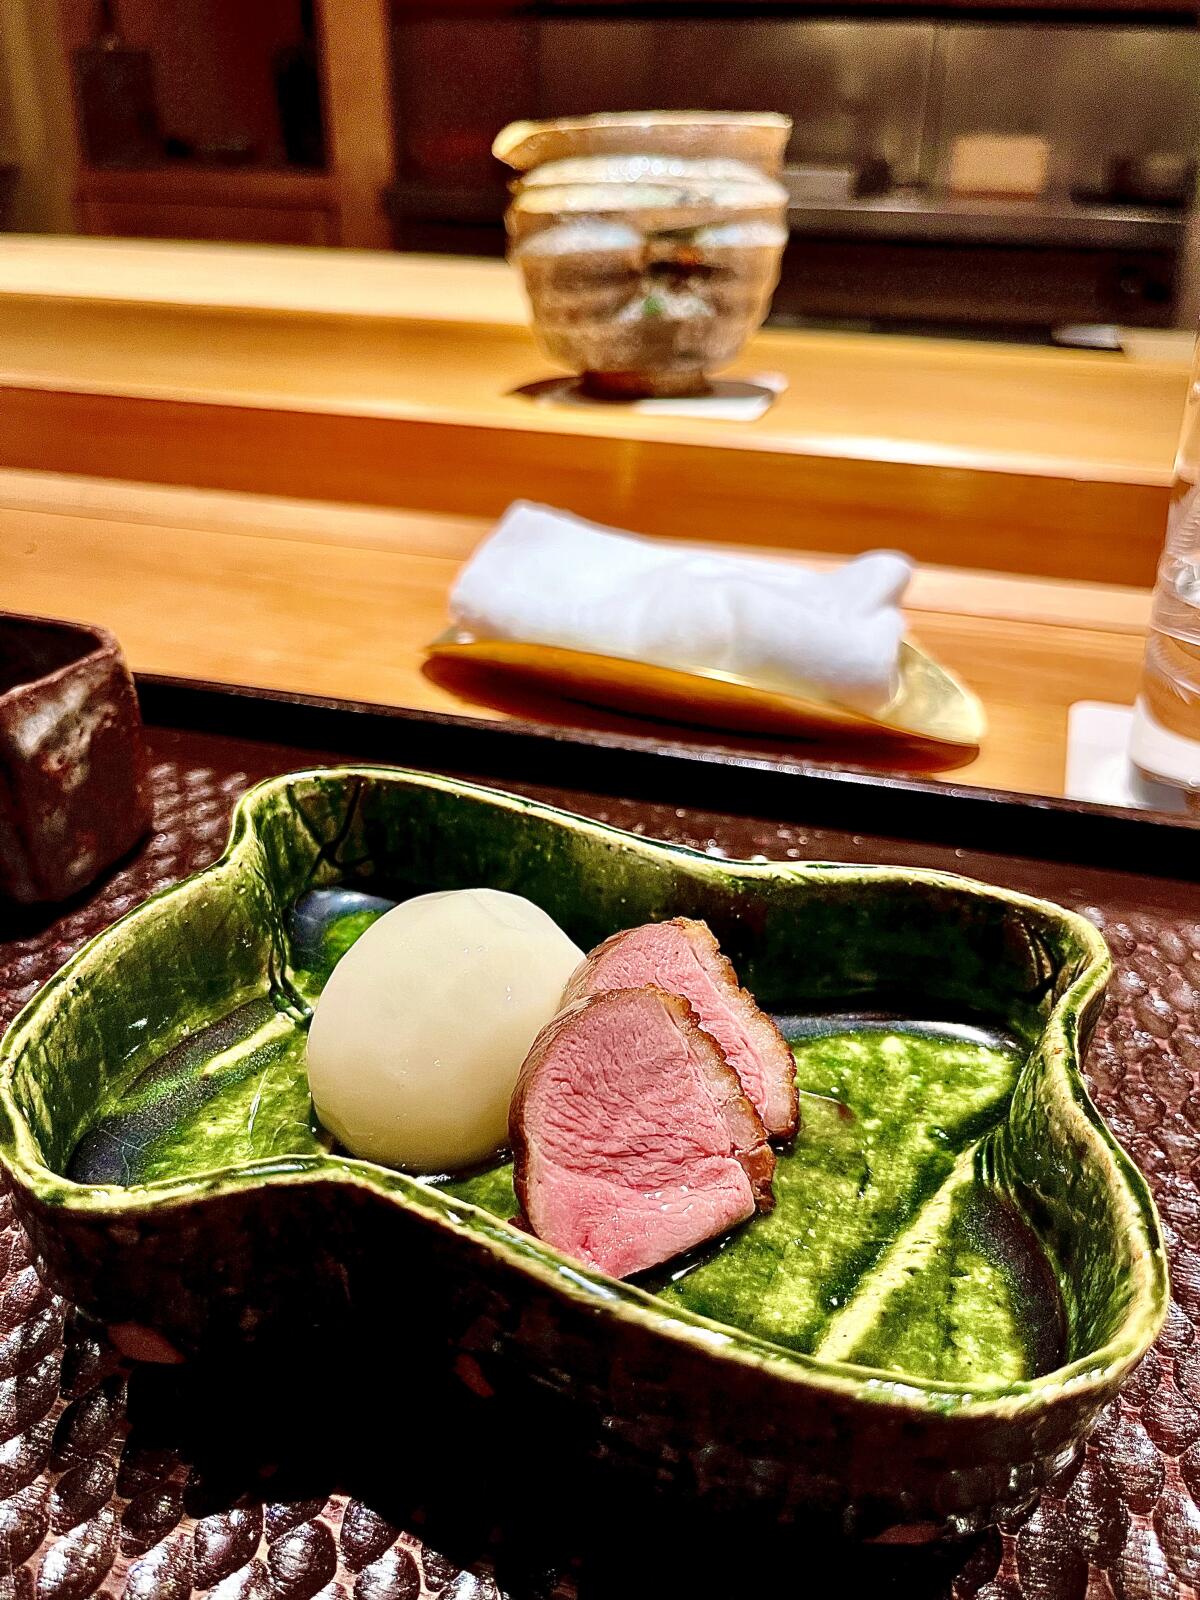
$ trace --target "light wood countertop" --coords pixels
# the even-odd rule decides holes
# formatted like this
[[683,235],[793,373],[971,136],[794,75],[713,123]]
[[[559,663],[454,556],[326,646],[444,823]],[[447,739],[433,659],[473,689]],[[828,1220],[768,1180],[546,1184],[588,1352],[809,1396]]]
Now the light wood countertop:
[[27,296],[45,300],[106,302],[111,305],[164,306],[383,319],[445,320],[520,325],[526,320],[526,306],[517,275],[501,263],[470,258],[406,255],[370,250],[339,250],[143,240],[6,235],[0,243],[0,297]]
[[[921,562],[909,599],[912,632],[984,699],[992,727],[981,753],[951,780],[1060,794],[1068,707],[1080,698],[1130,702],[1135,692],[1187,371],[1185,342],[1145,360],[949,341],[766,331],[735,370],[784,372],[788,392],[755,424],[540,406],[513,391],[548,371],[528,332],[516,279],[502,264],[249,248],[20,240],[0,244],[0,521],[5,607],[104,622],[119,634],[135,668],[489,717],[522,716],[645,732],[650,726],[424,665],[423,646],[444,629],[447,591],[459,564],[510,499],[526,494],[638,531],[792,552],[820,564],[878,544],[906,549]],[[806,757],[862,762],[862,749],[791,746]]]
[[[423,670],[423,646],[445,628],[447,591],[459,564],[490,525],[480,519],[14,472],[0,473],[0,543],[5,551],[5,607],[102,623],[118,633],[134,668],[491,718],[512,716],[662,735],[663,727],[506,689],[498,681]],[[974,762],[944,776],[953,781],[1056,794],[1063,790],[1067,707],[1079,698],[1130,702],[1136,689],[1148,608],[1144,590],[926,567],[915,574],[908,616],[913,633],[983,697],[990,720],[990,734]],[[785,747],[793,757],[890,764],[895,752],[794,744]]]
[[788,389],[760,421],[741,423],[647,415],[627,407],[577,409],[536,404],[517,390],[551,371],[532,342],[516,277],[503,263],[283,249],[13,239],[0,246],[0,466],[409,507],[436,515],[493,516],[519,494],[551,501],[603,520],[661,534],[844,552],[888,543],[931,563],[1148,585],[1162,534],[1171,461],[1188,374],[1183,350],[1153,359],[944,340],[768,330],[753,340],[732,373],[782,372]]

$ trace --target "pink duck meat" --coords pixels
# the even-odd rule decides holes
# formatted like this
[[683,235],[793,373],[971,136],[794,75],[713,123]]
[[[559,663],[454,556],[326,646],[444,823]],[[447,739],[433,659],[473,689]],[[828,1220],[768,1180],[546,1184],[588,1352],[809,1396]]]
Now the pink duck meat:
[[774,1160],[762,1122],[718,1046],[700,1026],[686,1000],[645,985],[606,993],[571,1004],[541,1031],[523,1065],[509,1112],[516,1192],[531,1231],[560,1250],[617,1278],[643,1271],[691,1249],[770,1207]]
[[738,983],[737,975],[705,922],[683,917],[618,932],[594,949],[568,981],[562,1003],[610,990],[651,985],[687,999],[703,1029],[715,1039],[762,1119],[769,1136],[787,1138],[795,1134],[799,1120],[794,1057],[778,1029]]

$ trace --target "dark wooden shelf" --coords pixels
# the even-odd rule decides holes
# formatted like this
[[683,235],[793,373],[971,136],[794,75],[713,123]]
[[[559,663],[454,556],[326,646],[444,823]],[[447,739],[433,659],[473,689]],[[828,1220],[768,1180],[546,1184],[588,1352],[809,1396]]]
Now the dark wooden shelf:
[[1200,0],[471,0],[466,6],[447,0],[391,0],[394,18],[477,15],[566,16],[572,14],[595,16],[607,13],[627,17],[693,16],[698,19],[738,16],[770,16],[870,18],[954,19],[968,14],[972,21],[1038,21],[1112,24],[1124,18],[1141,26],[1200,28]]
[[80,198],[92,200],[148,201],[153,200],[175,203],[262,205],[304,208],[329,206],[333,197],[333,181],[329,174],[315,170],[277,166],[225,165],[196,162],[178,161],[147,167],[103,167],[84,164],[80,169],[77,192]]

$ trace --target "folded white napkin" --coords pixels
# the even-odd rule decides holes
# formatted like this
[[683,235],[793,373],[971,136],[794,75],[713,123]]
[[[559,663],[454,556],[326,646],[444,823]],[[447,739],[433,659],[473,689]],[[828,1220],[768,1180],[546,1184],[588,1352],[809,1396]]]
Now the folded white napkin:
[[907,557],[891,552],[867,553],[828,573],[815,573],[794,562],[688,549],[674,542],[620,533],[545,506],[515,501],[460,573],[449,597],[454,625],[481,638],[516,639],[689,670],[714,669],[745,676],[766,687],[794,693],[806,691],[866,712],[881,710],[895,691],[903,621],[898,609],[913,569]]

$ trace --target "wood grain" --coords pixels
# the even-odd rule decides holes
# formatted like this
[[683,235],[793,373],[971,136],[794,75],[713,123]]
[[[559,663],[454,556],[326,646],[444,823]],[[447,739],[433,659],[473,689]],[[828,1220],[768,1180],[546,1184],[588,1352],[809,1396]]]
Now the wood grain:
[[[568,408],[535,405],[514,390],[546,374],[548,365],[527,328],[512,272],[502,263],[398,257],[383,263],[362,291],[334,293],[333,282],[357,274],[356,258],[305,251],[201,248],[95,241],[84,252],[42,244],[20,247],[0,251],[0,309],[5,377],[61,389],[103,388],[105,392],[300,405],[454,421],[532,433],[560,433],[867,461],[1159,486],[1168,483],[1190,359],[1134,361],[1119,355],[895,336],[766,329],[731,370],[737,376],[772,370],[786,378],[786,393],[754,424],[651,415],[627,406]],[[181,286],[173,298],[163,284],[179,266]]]
[[[0,472],[0,504],[11,511],[42,511],[124,523],[186,528],[204,532],[252,533],[263,537],[446,557],[460,563],[472,552],[490,524],[469,516],[433,516],[402,509],[166,487],[144,483],[65,477],[59,473]],[[952,612],[965,603],[973,616],[1102,629],[1144,635],[1149,619],[1149,595],[1146,589],[1075,581],[1065,582],[924,565],[915,570],[906,600],[911,611]],[[842,558],[818,551],[795,551],[795,558],[816,570],[838,566]],[[747,552],[779,556],[773,546],[729,546]]]
[[391,36],[389,8],[385,0],[322,0],[318,11],[331,168],[338,196],[341,244],[370,249],[388,249],[391,244],[391,228],[383,205],[383,190],[395,174],[395,136],[390,84]]
[[[85,200],[124,203],[264,206],[279,209],[294,208],[308,210],[332,207],[335,199],[334,184],[325,173],[290,168],[225,167],[180,161],[146,169],[81,167],[77,192]],[[102,243],[100,260],[109,258]],[[168,254],[180,247],[174,244]]]
[[0,297],[31,295],[43,300],[79,300],[139,306],[163,305],[224,310],[270,310],[326,316],[452,321],[523,326],[527,313],[517,275],[496,264],[461,258],[387,255],[365,250],[330,253],[310,250],[229,249],[209,243],[74,239],[28,235],[6,237],[0,257]]
[[208,239],[251,244],[328,245],[338,241],[338,218],[335,187],[325,174],[294,170],[224,169],[181,163],[143,171],[81,167],[75,189],[81,224],[91,235],[139,235],[147,239],[179,241]]
[[329,260],[353,270],[370,256],[335,256],[316,267],[317,252],[120,246],[65,249],[22,241],[0,260],[0,466],[135,478],[228,490],[405,506],[437,514],[495,515],[517,496],[544,499],[615,524],[669,535],[842,552],[895,544],[925,562],[1129,584],[1149,584],[1161,541],[1174,445],[1187,379],[1187,363],[906,338],[767,331],[752,342],[734,372],[780,371],[787,392],[754,424],[649,414],[632,408],[539,406],[519,391],[547,370],[522,317],[511,273],[498,263],[376,262],[359,287],[334,294]]
[[218,205],[172,202],[97,200],[79,201],[81,224],[92,234],[100,236],[135,234],[147,237],[174,239],[210,238],[215,240],[320,245],[336,244],[336,214],[328,210],[256,205]]
[[[423,670],[423,646],[446,626],[446,593],[463,556],[489,526],[467,518],[215,494],[17,473],[0,473],[0,540],[5,550],[5,606],[104,623],[116,630],[136,668],[482,716],[526,715],[571,725],[653,731],[656,725],[511,690],[498,681]],[[1077,699],[1131,700],[1137,687],[1148,598],[1144,592],[929,569],[917,575],[910,620],[914,634],[983,697],[992,728],[982,751],[953,780],[1056,794],[1064,782],[1066,710]],[[890,765],[897,755],[851,747],[789,746],[810,756]],[[750,741],[750,748],[780,749],[769,741]]]
[[516,498],[540,499],[610,524],[670,536],[847,553],[883,546],[903,549],[920,561],[1129,584],[1150,583],[1165,527],[1167,487],[920,468],[906,464],[649,442],[567,432],[510,430],[410,419],[44,390],[0,382],[0,466],[127,478],[152,474],[159,483],[411,507],[429,512],[495,517]]

